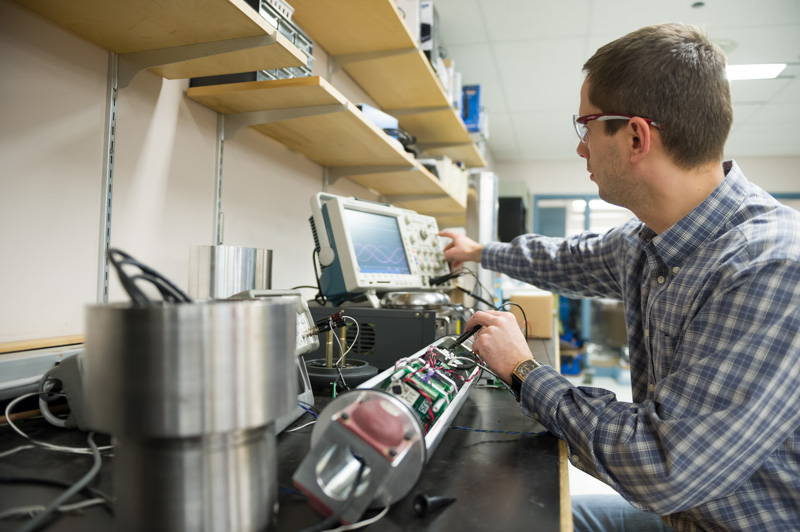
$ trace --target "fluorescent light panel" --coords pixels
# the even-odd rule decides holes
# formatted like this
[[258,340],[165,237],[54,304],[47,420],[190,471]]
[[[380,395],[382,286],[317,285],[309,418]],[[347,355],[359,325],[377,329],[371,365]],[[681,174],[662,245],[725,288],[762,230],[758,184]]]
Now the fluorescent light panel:
[[727,76],[729,80],[745,80],[772,79],[778,76],[787,66],[785,63],[780,63],[776,64],[757,64],[727,65]]

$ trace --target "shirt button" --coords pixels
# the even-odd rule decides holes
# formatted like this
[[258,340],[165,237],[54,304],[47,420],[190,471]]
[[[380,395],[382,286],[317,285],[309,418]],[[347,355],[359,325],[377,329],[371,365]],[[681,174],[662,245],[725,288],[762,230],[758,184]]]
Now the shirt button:
[[539,419],[539,415],[538,413],[534,413],[532,417],[538,421]]
[[681,268],[677,267],[678,266],[672,268],[672,272],[676,274],[679,273],[680,269]]
[[664,276],[660,276],[657,278],[657,282],[660,284],[663,284],[665,282],[665,278]]
[[648,387],[649,391],[652,392],[653,392],[655,388],[654,384],[650,384]]
[[649,338],[649,330],[645,330],[644,333],[645,338]]
[[577,454],[573,454],[572,457],[572,461],[575,462],[579,462],[580,460],[579,456]]

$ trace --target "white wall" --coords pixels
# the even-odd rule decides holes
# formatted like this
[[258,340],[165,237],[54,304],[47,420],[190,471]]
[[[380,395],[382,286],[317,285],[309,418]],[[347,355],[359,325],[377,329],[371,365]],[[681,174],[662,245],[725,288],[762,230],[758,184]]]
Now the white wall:
[[[84,306],[96,302],[105,103],[108,52],[7,0],[0,0],[0,118],[0,224],[3,246],[0,262],[0,342],[82,334]],[[156,269],[182,287],[187,287],[189,247],[212,244],[213,226],[216,113],[185,97],[188,80],[166,80],[144,71],[119,93],[114,180],[111,243]],[[313,241],[308,224],[310,195],[323,190],[322,167],[247,127],[224,145],[222,208],[225,214],[225,244],[273,249],[273,287],[280,288],[315,284],[311,256]],[[353,102],[371,101],[344,74],[336,73],[331,82]],[[329,187],[332,193],[375,199],[373,193],[345,179]],[[126,300],[112,271],[110,301]],[[327,62],[324,51],[315,48],[315,71],[324,73]]]
[[[575,159],[570,161],[542,162],[499,162],[495,164],[495,171],[501,181],[519,181],[526,182],[532,194],[597,194],[597,187],[589,178],[585,161],[576,155]],[[800,157],[766,158],[743,157],[739,158],[728,153],[727,157],[734,158],[750,181],[772,193],[800,193],[800,182],[797,178],[797,169],[800,164]]]

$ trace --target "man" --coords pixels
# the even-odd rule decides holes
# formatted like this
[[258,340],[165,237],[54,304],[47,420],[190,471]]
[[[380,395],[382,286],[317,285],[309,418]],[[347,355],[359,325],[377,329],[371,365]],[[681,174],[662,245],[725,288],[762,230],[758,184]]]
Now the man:
[[472,347],[502,379],[520,389],[521,409],[569,444],[571,463],[615,488],[627,502],[600,508],[575,505],[575,528],[627,530],[663,529],[661,520],[678,530],[799,530],[800,526],[800,222],[798,215],[749,182],[734,161],[721,161],[733,115],[723,53],[696,28],[671,24],[643,28],[600,48],[586,64],[578,117],[573,120],[580,139],[577,150],[604,200],[630,209],[638,218],[601,235],[586,233],[565,240],[524,234],[508,244],[479,244],[460,234],[441,233],[453,239],[444,252],[455,267],[468,260],[566,296],[615,298],[624,301],[631,362],[633,403],[619,402],[612,393],[596,388],[575,388],[553,368],[536,364],[510,312],[477,312],[466,327],[482,326]]

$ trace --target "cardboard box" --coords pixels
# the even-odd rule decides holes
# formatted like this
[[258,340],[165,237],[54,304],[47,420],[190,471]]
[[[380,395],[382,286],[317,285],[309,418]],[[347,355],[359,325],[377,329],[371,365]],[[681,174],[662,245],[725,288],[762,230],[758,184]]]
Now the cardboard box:
[[[511,294],[509,300],[514,303],[518,304],[523,309],[528,321],[528,336],[531,338],[552,338],[554,327],[554,297],[551,292],[543,291],[520,291]],[[515,306],[509,305],[509,309],[515,316],[522,329],[523,324],[523,316],[521,310]]]

